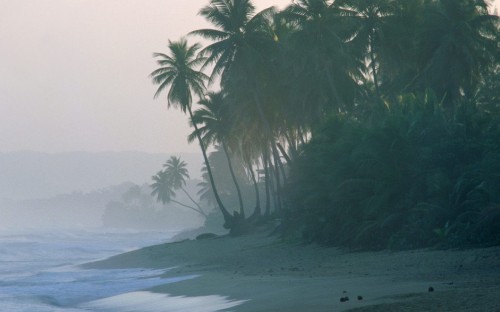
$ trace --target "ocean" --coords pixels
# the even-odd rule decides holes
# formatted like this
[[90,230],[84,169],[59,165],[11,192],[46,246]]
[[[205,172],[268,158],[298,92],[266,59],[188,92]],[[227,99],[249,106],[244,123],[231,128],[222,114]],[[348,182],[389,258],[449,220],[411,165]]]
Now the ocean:
[[160,277],[169,270],[133,269],[116,269],[104,270],[82,269],[79,264],[106,258],[124,252],[146,246],[165,242],[176,233],[169,232],[131,232],[100,230],[66,230],[50,231],[32,230],[30,231],[0,231],[0,312],[79,312],[83,311],[136,312],[206,312],[225,311],[242,303],[220,296],[186,297],[176,297],[147,291],[148,288],[162,284],[178,282],[183,280],[197,278],[197,275],[185,276]]

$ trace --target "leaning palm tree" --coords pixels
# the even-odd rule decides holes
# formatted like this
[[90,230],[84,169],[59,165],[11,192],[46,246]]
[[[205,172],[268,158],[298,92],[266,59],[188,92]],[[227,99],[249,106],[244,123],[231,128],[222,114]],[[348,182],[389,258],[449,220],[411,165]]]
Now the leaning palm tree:
[[206,218],[207,216],[205,212],[199,208],[193,207],[180,202],[174,199],[176,194],[172,184],[172,179],[163,171],[161,171],[152,177],[153,182],[150,186],[152,190],[151,195],[156,198],[158,202],[165,204],[172,202],[186,208],[193,210],[202,215]]
[[[205,98],[199,101],[201,108],[194,112],[193,122],[198,124],[200,133],[207,147],[209,144],[220,144],[222,147],[227,160],[230,173],[237,192],[240,209],[240,215],[244,217],[245,216],[243,200],[240,187],[233,168],[231,157],[228,146],[231,140],[231,121],[228,110],[228,106],[224,102],[224,96],[222,92],[210,92]],[[192,142],[196,137],[196,133],[192,132],[188,137],[188,141]]]
[[198,204],[187,191],[185,188],[186,183],[186,179],[189,179],[189,174],[187,168],[186,169],[187,164],[178,157],[172,155],[166,162],[163,166],[165,168],[164,171],[170,181],[172,186],[175,190],[180,188],[183,192],[200,211],[203,211],[201,207]]
[[[169,108],[172,107],[180,108],[184,113],[188,111],[191,121],[193,117],[192,106],[192,94],[202,97],[205,90],[205,81],[208,77],[203,73],[196,69],[206,61],[206,59],[196,54],[200,48],[200,44],[188,45],[186,38],[183,38],[175,42],[169,41],[169,54],[158,53],[154,53],[154,57],[158,57],[157,63],[161,67],[150,73],[153,83],[159,85],[155,94],[155,98],[159,96],[165,89],[168,89],[167,101]],[[223,215],[227,227],[231,227],[232,222],[232,217],[223,204],[218,194],[209,163],[205,147],[198,130],[197,125],[193,123],[198,139],[214,194],[216,200],[219,208]]]

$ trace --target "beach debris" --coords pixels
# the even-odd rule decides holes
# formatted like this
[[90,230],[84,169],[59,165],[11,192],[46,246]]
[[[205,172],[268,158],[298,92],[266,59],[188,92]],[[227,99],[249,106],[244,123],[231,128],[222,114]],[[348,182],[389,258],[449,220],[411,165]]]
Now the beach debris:
[[340,302],[344,303],[345,302],[349,301],[349,297],[347,296],[343,297],[341,297],[340,300]]
[[428,289],[428,292],[434,292],[434,289],[431,285]]
[[363,300],[363,297],[360,295],[358,295],[357,298],[359,301]]

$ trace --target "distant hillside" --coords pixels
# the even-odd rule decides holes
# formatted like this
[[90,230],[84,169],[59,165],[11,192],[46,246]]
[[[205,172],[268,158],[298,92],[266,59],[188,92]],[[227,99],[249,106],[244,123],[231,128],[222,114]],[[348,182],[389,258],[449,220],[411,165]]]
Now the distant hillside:
[[[153,154],[138,152],[108,152],[98,153],[80,152],[58,153],[20,152],[0,153],[0,200],[5,199],[15,200],[45,198],[61,194],[75,192],[87,192],[126,182],[132,182],[138,184],[149,183],[151,176],[161,169],[162,164],[169,158],[170,154]],[[202,164],[201,154],[180,153],[175,155],[179,156],[187,163],[191,178],[199,178]]]
[[0,228],[7,228],[11,229],[18,228],[63,228],[86,227],[100,227],[102,224],[101,220],[104,209],[107,203],[114,200],[119,200],[126,191],[135,184],[131,183],[122,183],[122,184],[109,187],[86,193],[80,192],[75,192],[42,199],[32,199],[13,201],[0,201]]
[[[203,220],[197,213],[173,203],[162,205],[156,202],[155,198],[150,197],[151,189],[147,183],[141,186],[131,183],[124,183],[90,192],[76,192],[54,196],[49,198],[12,201],[0,201],[0,229],[53,228],[63,229],[65,228],[100,227],[104,226],[114,228],[146,230],[179,230],[183,228],[191,228],[199,226]],[[186,190],[197,199],[196,194],[198,190],[197,184],[201,180],[187,180]],[[190,204],[189,199],[179,191],[175,199],[183,203]],[[140,187],[142,193],[129,195],[125,198],[125,194],[136,187]],[[206,213],[211,210],[204,206]]]

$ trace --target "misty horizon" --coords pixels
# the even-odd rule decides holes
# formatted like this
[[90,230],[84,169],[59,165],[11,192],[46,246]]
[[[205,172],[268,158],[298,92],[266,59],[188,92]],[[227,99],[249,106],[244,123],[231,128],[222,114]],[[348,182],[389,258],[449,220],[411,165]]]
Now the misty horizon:
[[[0,216],[0,230],[13,229],[52,229],[99,228],[103,227],[114,228],[131,228],[156,230],[179,229],[179,227],[192,227],[201,224],[198,216],[183,208],[171,205],[167,208],[157,204],[155,199],[151,197],[148,204],[164,211],[161,218],[153,218],[149,221],[129,218],[125,205],[119,223],[109,221],[109,217],[105,217],[108,206],[114,202],[120,202],[127,190],[134,186],[141,186],[145,195],[150,195],[151,177],[160,170],[170,154],[134,152],[74,152],[48,153],[32,152],[0,152]],[[187,162],[190,175],[191,194],[197,194],[195,186],[199,181],[202,162],[199,153],[179,153],[174,154]],[[146,217],[153,212],[144,205],[142,215]],[[116,215],[112,220],[120,219]]]
[[139,184],[149,183],[152,176],[159,170],[170,155],[179,156],[187,162],[190,175],[192,179],[199,179],[202,162],[201,153],[149,153],[133,151],[125,152],[52,152],[20,151],[16,152],[0,152],[0,169],[2,173],[0,177],[0,199],[24,200],[29,199],[41,199],[74,192],[88,192],[127,182]]

